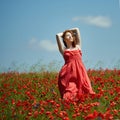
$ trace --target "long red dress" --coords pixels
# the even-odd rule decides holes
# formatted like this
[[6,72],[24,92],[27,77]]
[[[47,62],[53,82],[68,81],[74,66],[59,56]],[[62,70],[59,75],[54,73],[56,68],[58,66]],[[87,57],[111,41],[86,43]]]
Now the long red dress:
[[80,96],[84,94],[94,94],[94,91],[92,89],[89,77],[88,77],[86,69],[82,61],[82,54],[81,50],[77,49],[78,50],[65,50],[64,52],[64,56],[63,54],[65,62],[65,63],[61,69],[59,73],[58,85],[61,97],[61,98],[66,99],[73,99],[77,96]]

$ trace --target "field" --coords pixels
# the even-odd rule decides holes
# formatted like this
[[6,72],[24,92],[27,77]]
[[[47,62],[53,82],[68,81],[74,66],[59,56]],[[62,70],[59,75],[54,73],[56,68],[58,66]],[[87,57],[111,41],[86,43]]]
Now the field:
[[113,70],[105,69],[107,70],[95,70],[89,69],[87,72],[92,84],[92,86],[96,94],[91,96],[90,95],[86,95],[82,96],[80,100],[76,102],[72,101],[69,102],[64,100],[61,100],[58,89],[57,83],[58,73],[56,72],[31,72],[27,73],[11,72],[1,73],[0,76],[0,120],[119,120],[120,118],[120,70],[115,69]]

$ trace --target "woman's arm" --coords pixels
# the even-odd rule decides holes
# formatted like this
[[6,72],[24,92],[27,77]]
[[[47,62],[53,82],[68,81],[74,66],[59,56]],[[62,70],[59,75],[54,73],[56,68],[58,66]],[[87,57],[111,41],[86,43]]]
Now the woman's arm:
[[81,39],[80,32],[79,28],[73,28],[71,29],[74,33],[76,38],[76,45],[79,45],[81,50]]
[[63,55],[64,50],[62,41],[61,41],[63,33],[58,33],[56,36],[56,38],[59,50],[62,55]]

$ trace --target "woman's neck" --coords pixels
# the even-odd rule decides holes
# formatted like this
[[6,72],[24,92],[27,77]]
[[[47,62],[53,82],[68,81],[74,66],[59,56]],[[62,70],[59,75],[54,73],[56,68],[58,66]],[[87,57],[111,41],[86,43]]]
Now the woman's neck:
[[68,49],[73,49],[73,46],[69,46],[69,47],[66,48]]
[[67,49],[72,49],[73,47],[71,43],[69,44],[67,44]]

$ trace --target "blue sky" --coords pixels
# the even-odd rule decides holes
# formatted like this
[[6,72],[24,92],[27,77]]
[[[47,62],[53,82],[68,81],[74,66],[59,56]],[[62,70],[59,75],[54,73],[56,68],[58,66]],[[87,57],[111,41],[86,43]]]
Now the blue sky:
[[95,68],[98,64],[104,68],[111,68],[115,66],[120,59],[120,54],[119,56],[120,48],[120,5],[119,0],[90,0],[92,1],[86,0],[51,0],[53,1],[45,0],[0,0],[0,66],[8,68],[14,63],[20,65],[24,63],[30,66],[37,63],[41,61],[42,63],[47,64],[53,61],[60,63],[60,67],[65,63],[57,48],[56,41],[56,36],[55,38],[56,33],[64,31],[66,29],[77,27],[80,29],[82,44],[83,61],[87,68]]

